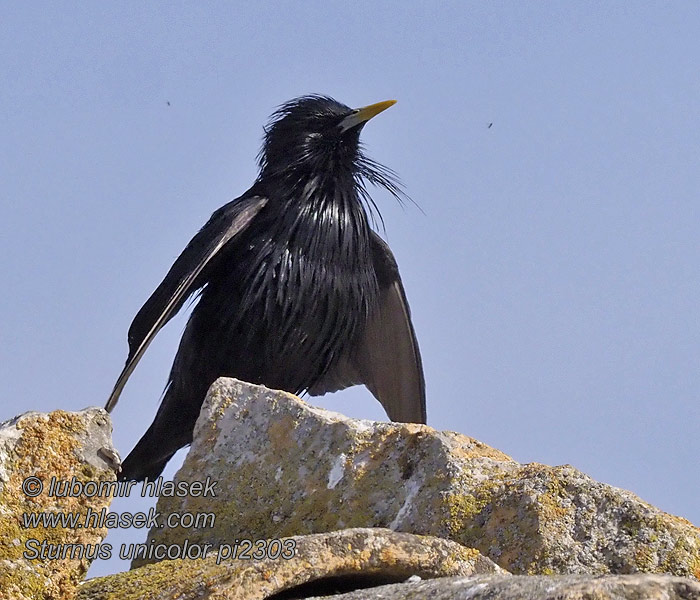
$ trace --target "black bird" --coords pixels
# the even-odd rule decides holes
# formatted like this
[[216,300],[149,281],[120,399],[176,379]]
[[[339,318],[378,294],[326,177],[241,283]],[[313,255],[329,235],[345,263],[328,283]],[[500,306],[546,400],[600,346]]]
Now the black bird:
[[364,123],[396,102],[391,100],[354,110],[328,97],[312,95],[295,99],[281,106],[265,129],[263,146],[258,158],[260,173],[250,190],[217,210],[193,238],[133,320],[128,334],[129,356],[105,408],[111,412],[131,372],[154,336],[194,292],[201,291],[181,340],[160,407],[152,424],[122,464],[121,479],[155,479],[175,452],[191,442],[194,425],[209,386],[220,376],[229,376],[289,392],[319,395],[361,383],[368,387],[394,421],[426,423],[424,380],[420,355],[396,261],[388,246],[369,226],[374,205],[365,184],[383,187],[400,200],[400,191],[390,170],[365,157],[358,138]]

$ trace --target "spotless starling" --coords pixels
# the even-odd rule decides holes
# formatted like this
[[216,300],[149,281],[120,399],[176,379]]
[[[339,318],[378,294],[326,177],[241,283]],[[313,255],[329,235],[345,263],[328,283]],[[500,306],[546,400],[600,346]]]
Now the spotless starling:
[[203,228],[194,236],[132,322],[128,334],[129,354],[105,409],[112,411],[126,382],[151,340],[194,292],[201,291],[181,339],[160,407],[152,424],[123,463],[120,479],[156,478],[174,453],[192,441],[193,429],[208,388],[221,375],[299,394],[319,395],[363,383],[381,403],[392,421],[426,423],[424,380],[420,355],[396,261],[389,247],[370,227],[370,212],[376,208],[368,192],[367,184],[383,187],[400,200],[400,191],[390,171],[363,155],[358,136],[366,122],[395,103],[392,99],[355,110],[326,96],[311,95],[282,104],[267,127],[258,161],[261,172],[249,191],[215,211]]

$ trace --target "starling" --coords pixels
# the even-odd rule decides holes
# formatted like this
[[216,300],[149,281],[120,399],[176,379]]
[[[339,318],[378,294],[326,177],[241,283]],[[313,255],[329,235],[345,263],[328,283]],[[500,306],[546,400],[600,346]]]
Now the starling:
[[354,110],[326,96],[310,95],[287,102],[276,111],[265,131],[263,146],[258,156],[259,176],[247,192],[215,211],[173,264],[166,276],[136,315],[128,332],[129,354],[105,408],[111,412],[127,380],[153,337],[195,292],[200,294],[183,334],[155,420],[123,463],[120,479],[139,480],[156,478],[175,452],[192,441],[193,429],[209,386],[222,375],[298,394],[319,395],[361,383],[367,386],[393,421],[426,423],[425,388],[420,355],[396,261],[387,244],[371,229],[371,216],[376,208],[366,184],[383,187],[399,200],[401,192],[391,171],[363,155],[359,137],[365,122],[394,104],[393,99]]

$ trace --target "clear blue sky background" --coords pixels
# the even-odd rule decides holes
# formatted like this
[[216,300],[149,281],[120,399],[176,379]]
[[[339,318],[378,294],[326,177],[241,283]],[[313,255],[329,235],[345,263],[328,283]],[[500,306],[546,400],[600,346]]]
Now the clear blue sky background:
[[[400,264],[424,358],[430,425],[471,435],[525,462],[570,463],[599,480],[631,490],[662,509],[700,523],[700,251],[700,75],[699,3],[404,3],[352,2],[260,3],[4,3],[0,8],[0,106],[1,272],[0,419],[28,410],[76,409],[103,404],[125,359],[129,322],[184,246],[213,210],[245,190],[253,182],[263,123],[278,104],[297,95],[320,91],[354,107],[394,97],[400,102],[364,129],[369,155],[396,170],[425,214],[377,192],[389,240]],[[124,456],[152,420],[186,318],[182,315],[161,332],[130,381],[113,416],[116,444]],[[355,417],[385,419],[380,406],[363,387],[311,401]],[[110,533],[109,542],[142,541],[143,530]],[[97,561],[91,575],[124,569],[124,563]],[[114,503],[115,510],[141,510],[145,503],[133,497]],[[183,454],[166,471],[171,476]]]

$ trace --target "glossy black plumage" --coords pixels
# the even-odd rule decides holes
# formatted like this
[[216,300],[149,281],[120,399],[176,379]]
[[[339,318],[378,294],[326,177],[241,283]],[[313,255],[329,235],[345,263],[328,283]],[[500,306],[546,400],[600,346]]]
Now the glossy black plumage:
[[218,376],[228,376],[282,390],[317,395],[363,382],[378,398],[393,421],[426,422],[424,383],[420,356],[396,262],[388,246],[371,230],[367,211],[375,208],[364,183],[382,186],[398,197],[399,192],[389,171],[362,155],[358,134],[368,119],[394,103],[388,102],[354,110],[327,97],[309,95],[283,105],[266,128],[258,179],[246,193],[216,211],[183,251],[161,283],[135,317],[129,331],[129,356],[106,407],[111,411],[125,383],[151,339],[195,291],[202,290],[182,337],[160,408],[151,426],[123,463],[120,479],[155,478],[178,449],[191,442],[193,428],[208,387]]

